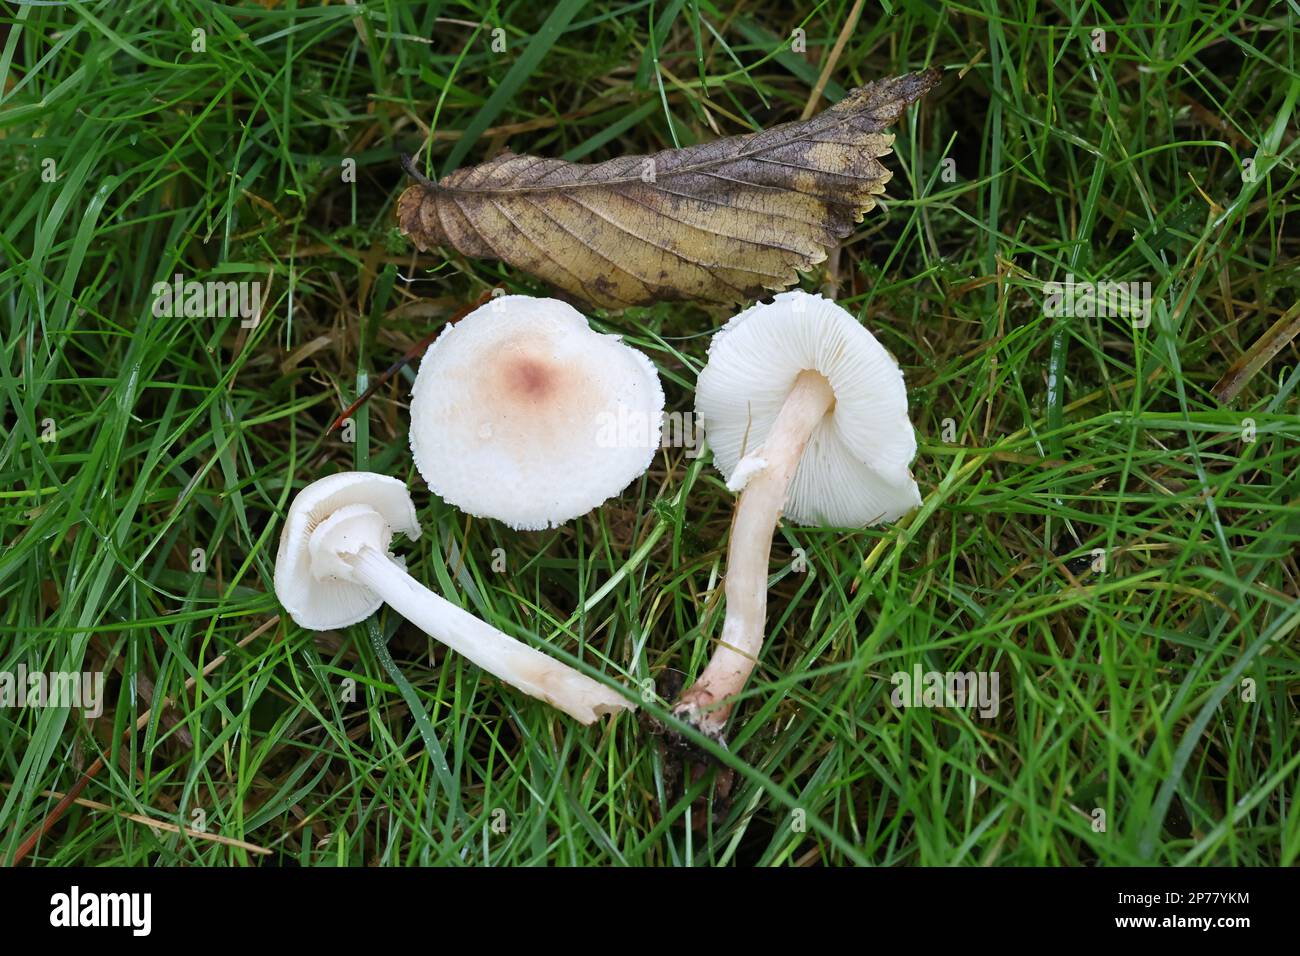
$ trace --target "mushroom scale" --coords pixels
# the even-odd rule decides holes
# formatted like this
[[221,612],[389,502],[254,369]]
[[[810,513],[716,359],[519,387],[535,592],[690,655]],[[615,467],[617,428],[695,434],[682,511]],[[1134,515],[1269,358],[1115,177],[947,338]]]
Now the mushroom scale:
[[664,398],[655,368],[646,356],[623,343],[618,336],[596,333],[573,307],[558,300],[502,295],[445,329],[423,358],[412,393],[410,442],[417,468],[435,494],[469,514],[499,519],[515,529],[536,530],[556,526],[586,513],[618,493],[645,471],[659,446]]

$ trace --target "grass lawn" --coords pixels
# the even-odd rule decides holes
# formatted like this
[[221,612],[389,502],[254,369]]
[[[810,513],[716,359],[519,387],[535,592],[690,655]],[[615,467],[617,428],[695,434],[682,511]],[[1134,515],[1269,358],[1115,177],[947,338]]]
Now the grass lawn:
[[[62,5],[9,4],[0,15],[0,672],[103,672],[102,714],[16,705],[0,709],[0,860],[42,865],[622,864],[641,865],[1293,865],[1300,854],[1300,406],[1297,52],[1296,3],[828,3],[786,6],[742,0],[562,0],[558,3],[88,1]],[[307,632],[283,616],[270,585],[281,521],[296,490],[337,470],[372,469],[409,482],[425,535],[399,546],[414,577],[497,626],[615,683],[656,690],[698,674],[718,641],[732,496],[700,448],[666,447],[644,477],[592,515],[544,533],[468,517],[429,493],[407,448],[408,365],[336,432],[332,420],[406,351],[491,289],[545,296],[535,278],[497,262],[411,250],[393,220],[407,152],[438,175],[512,150],[593,162],[758,129],[827,107],[855,85],[934,65],[946,79],[898,124],[888,198],[803,287],[829,290],[899,358],[909,387],[923,507],[893,526],[865,529],[782,526],[773,545],[767,645],[729,730],[730,799],[712,799],[712,774],[680,789],[680,766],[632,714],[586,727],[505,687],[388,611],[341,632]],[[661,372],[669,412],[688,413],[711,335],[735,310],[664,303],[591,318],[646,353]],[[268,296],[260,321],[154,316],[152,287],[179,274],[188,280],[258,280]],[[919,671],[997,675],[997,711],[894,705],[892,674]],[[1065,281],[1150,284],[1146,317],[1048,306]],[[1241,360],[1231,399],[1215,386]],[[665,716],[665,700],[650,693],[641,713]]]

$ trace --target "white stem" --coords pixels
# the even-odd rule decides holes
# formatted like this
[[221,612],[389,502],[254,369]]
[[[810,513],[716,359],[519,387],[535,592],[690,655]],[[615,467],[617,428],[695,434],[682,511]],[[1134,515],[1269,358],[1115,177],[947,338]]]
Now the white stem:
[[511,637],[437,595],[416,581],[389,557],[370,545],[345,558],[356,581],[371,589],[403,617],[488,672],[529,695],[554,706],[584,724],[590,724],[600,716],[634,707],[625,698],[582,673]]
[[814,371],[804,371],[798,376],[761,448],[746,457],[756,461],[759,454],[764,463],[748,480],[738,500],[731,533],[725,582],[726,612],[720,645],[694,685],[683,693],[674,711],[694,721],[700,731],[719,738],[732,708],[730,698],[742,691],[756,663],[764,639],[768,573],[772,538],[800,458],[812,432],[834,404],[834,393],[825,377]]

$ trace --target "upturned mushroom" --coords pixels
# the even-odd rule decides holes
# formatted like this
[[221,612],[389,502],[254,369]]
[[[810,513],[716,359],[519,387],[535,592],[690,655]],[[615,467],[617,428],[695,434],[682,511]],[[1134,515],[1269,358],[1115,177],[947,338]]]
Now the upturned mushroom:
[[795,290],[740,313],[715,335],[697,385],[696,411],[729,489],[740,493],[732,525],[725,577],[726,614],[719,646],[696,682],[679,697],[673,712],[719,743],[733,706],[757,662],[764,637],[769,559],[773,534],[781,514],[798,524],[859,527],[897,519],[920,503],[919,490],[908,469],[917,449],[901,370],[881,344],[843,308],[822,297]]
[[314,630],[341,628],[362,621],[385,603],[422,630],[503,681],[588,725],[602,715],[635,707],[615,691],[511,637],[437,595],[412,578],[389,550],[394,532],[415,540],[421,532],[406,484],[394,478],[368,472],[345,472],[321,479],[305,487],[293,501],[281,535],[274,576],[275,593],[292,618],[303,627]]
[[664,397],[653,363],[614,335],[596,333],[578,311],[561,300],[501,295],[446,329],[424,355],[412,393],[410,441],[415,464],[433,492],[468,514],[499,519],[516,530],[546,529],[585,514],[622,490],[647,469],[659,444]]

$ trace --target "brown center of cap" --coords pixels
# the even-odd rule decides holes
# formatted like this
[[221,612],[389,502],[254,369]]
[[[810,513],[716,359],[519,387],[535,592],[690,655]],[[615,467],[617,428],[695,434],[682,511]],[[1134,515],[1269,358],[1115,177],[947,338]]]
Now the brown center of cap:
[[509,361],[503,371],[503,383],[507,391],[521,398],[526,398],[536,401],[544,400],[556,387],[556,371],[542,362],[529,357],[518,357]]
[[472,409],[474,442],[492,445],[524,464],[570,453],[570,449],[593,442],[598,427],[595,419],[604,398],[588,364],[576,356],[557,351],[544,336],[530,336],[503,344],[486,361],[486,365],[470,373],[465,392],[465,409]]

